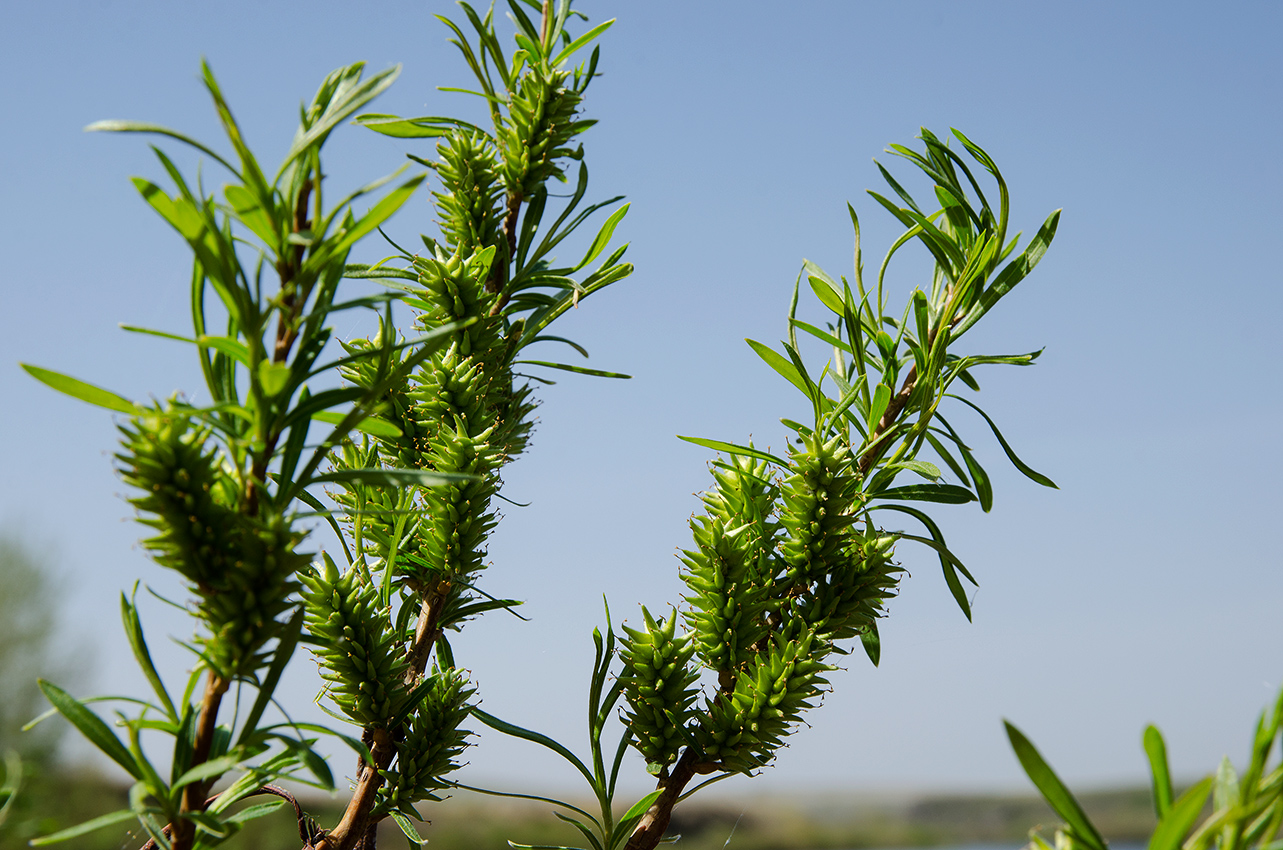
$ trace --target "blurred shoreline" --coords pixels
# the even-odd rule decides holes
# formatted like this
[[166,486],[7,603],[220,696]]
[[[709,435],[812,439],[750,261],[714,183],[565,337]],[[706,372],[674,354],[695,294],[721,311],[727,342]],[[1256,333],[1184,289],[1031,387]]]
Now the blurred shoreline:
[[[1027,843],[1030,829],[1041,827],[1048,838],[1058,819],[1035,794],[911,792],[871,792],[826,790],[754,794],[689,801],[675,811],[671,831],[683,835],[676,847],[691,850],[879,850],[920,847],[947,847],[959,850],[1015,850]],[[556,819],[547,804],[454,790],[447,802],[421,805],[420,812],[431,822],[418,828],[435,850],[507,850],[509,840],[523,844],[576,846],[583,840],[570,826]],[[54,773],[28,782],[10,821],[0,831],[0,850],[23,848],[28,840],[128,806],[128,787],[88,773]],[[1078,797],[1107,839],[1117,848],[1145,843],[1154,823],[1148,787],[1094,791]],[[299,850],[296,820],[287,808],[254,822],[222,846],[233,850]],[[116,826],[75,839],[76,850],[127,850],[145,843]],[[299,800],[322,826],[336,823],[344,797],[305,790]],[[380,846],[398,847],[406,840],[390,820],[384,824]],[[572,800],[592,812],[596,803]]]

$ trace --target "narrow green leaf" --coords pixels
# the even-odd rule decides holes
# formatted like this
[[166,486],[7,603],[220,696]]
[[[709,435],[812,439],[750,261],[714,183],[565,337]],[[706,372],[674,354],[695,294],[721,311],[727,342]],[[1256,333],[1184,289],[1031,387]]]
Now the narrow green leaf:
[[764,344],[751,339],[746,339],[747,343],[765,362],[802,392],[807,398],[811,398],[811,388],[804,379],[790,360]]
[[291,367],[285,363],[277,363],[264,360],[259,362],[258,377],[264,393],[269,396],[274,396],[281,392],[288,384],[291,373]]
[[408,118],[385,114],[363,114],[355,118],[354,122],[382,134],[396,138],[431,138],[447,135],[457,129],[462,129],[482,135],[487,135],[477,126],[461,120],[447,117],[427,116]]
[[552,68],[557,68],[569,57],[602,34],[617,20],[612,18],[594,27],[574,40],[557,54],[550,63]]
[[383,486],[395,486],[409,484],[427,487],[453,485],[475,480],[477,476],[460,473],[444,473],[425,470],[368,468],[366,469],[347,469],[320,474],[310,479],[309,483],[321,483],[346,481]]
[[135,820],[136,814],[130,809],[124,809],[97,817],[72,827],[44,836],[32,839],[29,843],[33,846],[42,846],[57,843],[81,836],[100,829]]
[[1049,216],[1024,252],[1002,269],[991,284],[979,297],[965,318],[952,332],[952,337],[956,339],[977,322],[1002,297],[1029,274],[1044,255],[1055,235],[1061,211],[1057,210]]
[[155,184],[142,178],[136,177],[131,181],[147,203],[190,243],[197,243],[206,229],[205,219],[193,203],[181,196],[171,198],[165,191]]
[[617,226],[627,214],[630,205],[626,204],[618,210],[611,214],[598,232],[585,257],[572,271],[577,271],[584,268],[596,258],[608,245]]
[[862,645],[868,657],[876,668],[880,662],[880,636],[878,631],[876,622],[871,622],[860,635]]
[[427,841],[420,836],[408,818],[399,812],[392,811],[391,816],[403,833],[411,843],[420,846],[427,844]]
[[527,360],[515,360],[513,364],[533,365],[593,376],[620,379],[631,379],[632,375],[593,369],[567,364],[561,364],[547,361]]
[[43,383],[60,392],[91,404],[124,413],[135,414],[140,413],[140,408],[132,402],[114,393],[63,374],[25,363],[18,364],[30,375]]
[[845,313],[845,302],[842,290],[830,276],[809,260],[804,260],[804,268],[809,283],[818,299],[830,310],[840,317]]
[[363,63],[356,64],[338,69],[332,73],[322,86],[322,92],[336,79],[342,79],[347,85],[339,84],[331,100],[325,104],[323,114],[305,131],[301,126],[283,161],[281,170],[282,174],[292,161],[313,144],[324,139],[333,128],[368,103],[393,83],[401,71],[401,66],[397,65],[376,74],[364,82],[358,82]]
[[173,784],[174,789],[179,788],[195,782],[218,777],[235,768],[245,756],[237,748],[235,752],[203,763],[184,772]]
[[1054,489],[1058,489],[1057,485],[1048,477],[1032,469],[1015,454],[991,418],[979,407],[963,397],[952,394],[945,394],[950,397],[959,400],[973,409],[983,417],[1010,461],[1022,474],[1040,484]]
[[[353,430],[360,431],[374,436],[394,439],[402,436],[402,431],[390,422],[370,416],[353,426]],[[312,414],[311,419],[317,421],[333,425],[340,425],[347,413],[336,411],[321,411]]]
[[143,122],[124,120],[103,120],[90,124],[84,128],[84,132],[130,132],[145,133],[161,135],[176,139],[200,151],[225,167],[235,175],[238,170],[212,150],[194,139],[162,126]]
[[217,336],[201,335],[195,340],[198,345],[216,350],[230,357],[246,366],[250,365],[251,358],[248,347],[241,341],[224,336]]
[[243,823],[272,813],[288,803],[282,799],[250,806],[231,815],[225,819],[225,823]]
[[620,819],[621,823],[630,819],[639,817],[644,814],[660,795],[663,789],[656,789],[637,801],[633,805]]
[[1149,850],[1177,850],[1196,822],[1206,802],[1214,782],[1213,777],[1209,776],[1203,779],[1177,798],[1167,813],[1160,821],[1152,834],[1148,846]]
[[224,194],[235,215],[245,226],[274,251],[279,247],[280,237],[272,221],[268,210],[264,210],[255,195],[242,185],[230,184],[224,187]]
[[678,439],[718,451],[733,454],[753,457],[773,463],[782,467],[788,467],[788,462],[770,454],[751,447],[715,440],[677,435]]
[[471,710],[472,715],[488,726],[502,733],[536,743],[548,748],[560,755],[578,769],[592,786],[596,788],[596,780],[591,771],[570,751],[564,746],[547,736],[506,722],[483,711],[474,706]]
[[951,504],[964,504],[976,499],[975,495],[969,490],[961,486],[950,484],[913,484],[888,489],[872,495],[876,498],[912,501],[921,501]]
[[941,473],[938,467],[929,462],[917,460],[907,460],[886,465],[883,469],[908,469],[931,481],[936,481],[941,477]]
[[1012,724],[1003,720],[1012,747],[1024,770],[1052,808],[1064,821],[1077,839],[1092,850],[1107,850],[1106,843],[1087,817],[1078,802],[1045,761],[1030,741]]
[[179,816],[197,824],[200,830],[218,839],[229,838],[235,827],[229,827],[214,816],[206,812],[198,811],[182,812]]
[[544,802],[576,812],[582,815],[593,823],[599,823],[596,819],[586,811],[569,803],[554,798],[511,792],[496,791],[472,786],[461,783],[454,783],[455,787],[485,795],[518,799],[524,799]]
[[576,819],[559,812],[553,811],[554,817],[573,826],[584,836],[588,843],[588,847],[592,850],[606,850],[602,843],[588,826]]
[[801,320],[793,319],[790,324],[801,329],[821,340],[847,353],[854,353],[852,348],[848,343],[841,340],[829,333],[820,329],[817,327]]
[[885,504],[870,507],[869,510],[886,510],[904,513],[913,517],[923,524],[931,538],[927,539],[899,531],[901,537],[923,543],[936,551],[946,571],[952,566],[964,575],[973,586],[978,586],[978,582],[961,561],[949,548],[941,530],[931,517],[920,509],[903,505]]
[[122,767],[136,780],[142,779],[142,773],[130,752],[104,721],[74,698],[52,683],[39,678],[38,685],[50,703],[92,743],[102,752]]
[[1218,766],[1213,787],[1213,808],[1219,812],[1235,806],[1240,803],[1240,785],[1238,775],[1231,761],[1226,755]]
[[1143,733],[1143,745],[1149,761],[1151,771],[1153,803],[1157,818],[1161,821],[1171,809],[1173,804],[1173,793],[1164,739],[1160,731],[1154,725],[1148,725]]
[[[151,658],[137,610],[132,601],[122,593],[121,598],[122,618],[127,636],[136,659],[169,717],[174,723],[178,723],[180,719],[172,701],[168,694]],[[138,586],[135,582],[134,593]]]
[[978,500],[983,511],[987,513],[992,509],[993,499],[993,493],[991,481],[987,473],[982,466],[976,459],[970,449],[959,441],[957,445],[965,463],[970,473]]
[[867,422],[868,433],[872,434],[878,427],[891,399],[892,391],[886,384],[880,383],[875,387],[873,398],[868,411]]
[[965,589],[962,585],[953,564],[947,560],[941,559],[943,571],[948,589],[969,622],[973,621],[970,602],[966,595]]

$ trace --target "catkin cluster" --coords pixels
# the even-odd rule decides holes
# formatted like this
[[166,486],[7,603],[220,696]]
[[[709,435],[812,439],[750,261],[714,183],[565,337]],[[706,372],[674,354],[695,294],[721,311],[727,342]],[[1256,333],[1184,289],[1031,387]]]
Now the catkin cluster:
[[293,551],[303,537],[281,516],[270,513],[257,517],[248,515],[240,499],[241,489],[233,473],[224,466],[207,430],[194,426],[183,413],[158,408],[155,412],[135,417],[121,428],[121,451],[116,455],[123,480],[142,492],[130,501],[141,514],[140,521],[159,532],[142,543],[157,563],[182,575],[197,598],[197,615],[209,633],[196,636],[208,665],[225,680],[246,674],[262,664],[262,646],[277,635],[280,615],[293,607],[288,598],[297,587],[293,573],[306,564],[308,558]]
[[567,147],[571,139],[594,122],[575,120],[583,95],[566,85],[567,75],[565,71],[549,70],[536,66],[523,76],[517,88],[509,97],[509,118],[496,124],[496,136],[503,157],[502,171],[509,195],[519,199],[531,197],[550,178],[564,176],[559,160],[574,156],[576,152]]
[[854,472],[855,456],[841,433],[825,440],[812,433],[803,434],[801,447],[790,447],[790,474],[784,482],[780,522],[786,537],[779,551],[785,566],[782,584],[786,619],[804,624],[830,643],[858,635],[881,615],[881,604],[892,595],[900,569],[890,562],[891,537],[883,537],[865,526],[863,532],[856,527],[855,509],[860,499],[859,481]]
[[383,772],[384,782],[381,786],[373,812],[376,817],[396,811],[409,817],[420,818],[411,806],[418,800],[439,800],[433,792],[449,786],[439,778],[461,766],[455,760],[466,748],[470,732],[459,728],[469,714],[468,700],[476,690],[468,687],[466,678],[456,669],[434,669],[425,682],[420,702],[406,720],[404,738],[396,742],[396,761],[390,768]]
[[443,240],[462,256],[468,256],[489,246],[500,244],[504,188],[500,179],[498,158],[492,142],[481,133],[457,131],[446,136],[437,146],[439,159],[435,169],[442,188],[433,194]]
[[381,608],[377,589],[354,568],[342,575],[327,556],[323,572],[305,572],[300,575],[306,625],[314,641],[313,652],[322,664],[322,679],[328,682],[327,693],[342,712],[354,722],[366,727],[386,728],[404,705],[405,694],[402,680],[406,666],[402,652],[388,626],[388,620]]
[[748,773],[766,764],[781,745],[790,725],[798,721],[802,711],[815,707],[813,700],[828,684],[821,674],[834,668],[820,660],[827,654],[817,643],[815,632],[808,630],[799,635],[775,634],[767,648],[753,657],[735,679],[733,690],[721,692],[710,700],[701,724],[696,727],[696,738],[703,752],[710,760],[720,761],[724,770]]
[[722,468],[714,468],[715,487],[701,495],[706,513],[690,519],[695,548],[681,553],[681,559],[687,568],[686,583],[692,594],[684,598],[692,605],[684,617],[692,630],[701,661],[718,672],[731,672],[746,663],[769,633],[768,613],[778,609],[778,601],[774,596],[775,549],[778,525],[773,516],[779,488],[770,478],[766,462],[736,456]]
[[697,671],[689,664],[695,650],[690,635],[676,635],[677,611],[661,622],[657,622],[643,605],[644,630],[635,630],[624,625],[620,657],[624,665],[624,691],[631,710],[625,716],[635,748],[646,758],[649,770],[654,774],[673,761],[685,742],[685,723],[689,708],[697,696]]
[[[714,486],[702,496],[704,512],[690,520],[695,547],[682,553],[689,608],[683,613],[688,635],[668,638],[674,645],[689,646],[702,666],[717,673],[717,686],[698,709],[689,700],[642,689],[644,665],[637,662],[635,649],[625,660],[625,696],[632,710],[628,723],[640,723],[632,737],[634,746],[652,763],[664,768],[676,759],[679,746],[690,743],[702,761],[729,771],[750,772],[766,764],[783,743],[789,729],[827,687],[828,655],[841,651],[835,643],[864,634],[882,614],[882,604],[894,593],[899,569],[890,560],[893,537],[881,535],[860,518],[861,495],[855,457],[844,433],[824,438],[807,429],[790,452],[783,482],[775,480],[766,461],[737,455],[713,467]],[[663,679],[693,682],[697,671],[683,662]],[[627,632],[633,647],[645,633]],[[652,741],[652,728],[661,728],[663,735]]]

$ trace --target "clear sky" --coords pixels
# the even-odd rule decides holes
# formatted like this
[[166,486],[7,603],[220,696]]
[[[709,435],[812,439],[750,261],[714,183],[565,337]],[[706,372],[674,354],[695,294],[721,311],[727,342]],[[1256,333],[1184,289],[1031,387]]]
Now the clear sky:
[[[1047,348],[1037,367],[983,372],[981,400],[1025,459],[1057,480],[1060,491],[1045,490],[1011,472],[978,419],[959,414],[995,481],[995,509],[987,516],[974,505],[939,511],[952,545],[980,580],[972,625],[956,610],[932,557],[904,546],[901,559],[911,571],[884,627],[881,669],[854,655],[823,706],[763,778],[720,788],[1026,788],[1000,728],[1003,716],[1023,727],[1066,778],[1082,788],[1144,779],[1140,731],[1150,721],[1165,729],[1175,772],[1189,778],[1247,750],[1249,725],[1283,678],[1283,572],[1271,518],[1280,515],[1280,189],[1283,5],[1166,3],[582,2],[594,22],[616,16],[585,111],[602,122],[585,137],[595,197],[626,193],[633,205],[620,230],[637,274],[584,303],[562,331],[589,347],[592,366],[634,374],[630,382],[569,376],[545,390],[533,451],[506,471],[506,494],[532,507],[510,509],[493,542],[487,590],[527,600],[528,624],[494,613],[465,631],[456,653],[474,672],[488,711],[571,742],[582,739],[582,701],[603,592],[620,617],[678,598],[677,560],[710,454],[674,434],[782,444],[781,416],[799,416],[797,395],[741,342],[781,338],[790,289],[803,256],[838,274],[850,267],[849,199],[865,223],[866,263],[876,262],[898,231],[870,198],[885,145],[957,126],[994,155],[1012,187],[1015,226],[1030,234],[1053,208],[1065,209],[1057,239],[1039,268],[966,341],[989,354]],[[275,163],[290,141],[298,104],[330,69],[363,58],[374,70],[404,62],[402,77],[374,108],[402,115],[472,113],[477,105],[433,87],[470,82],[434,13],[451,11],[447,3],[199,3],[57,1],[7,4],[0,40],[0,393],[0,522],[54,552],[63,578],[66,643],[93,661],[79,692],[142,692],[117,621],[116,595],[139,577],[170,593],[177,584],[143,557],[111,460],[115,431],[109,414],[52,393],[18,370],[18,359],[69,372],[138,399],[201,386],[190,350],[118,330],[118,322],[186,331],[187,247],[135,194],[129,175],[161,176],[143,138],[82,134],[90,121],[121,117],[163,123],[217,144],[215,118],[196,79],[200,57],[207,56],[261,160]],[[470,754],[472,781],[515,788],[574,788],[574,775],[526,745],[487,734]],[[349,187],[399,167],[405,149],[430,156],[428,143],[400,143],[352,126],[327,147],[333,182]],[[300,656],[287,686],[287,704],[306,714],[318,680]],[[391,232],[407,240],[432,227],[424,196],[395,218]],[[146,604],[154,647],[190,628],[158,604]],[[910,262],[895,282],[900,297],[921,280]],[[187,664],[180,649],[162,649],[171,670]]]

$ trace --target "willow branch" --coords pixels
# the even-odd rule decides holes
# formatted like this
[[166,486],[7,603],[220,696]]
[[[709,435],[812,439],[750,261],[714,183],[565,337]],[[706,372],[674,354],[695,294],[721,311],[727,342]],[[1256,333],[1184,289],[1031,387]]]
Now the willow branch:
[[375,728],[372,730],[371,763],[363,764],[358,777],[357,786],[338,825],[323,836],[315,845],[315,850],[352,850],[363,842],[371,824],[370,812],[375,802],[377,793],[383,782],[380,772],[387,769],[395,753],[395,746],[386,730]]
[[[211,670],[208,674],[194,741],[190,769],[203,764],[208,760],[217,726],[217,716],[222,698],[229,686],[229,682]],[[179,814],[204,810],[208,788],[214,782],[214,778],[203,782],[194,782],[185,786]],[[172,850],[189,850],[194,839],[195,822],[180,817],[173,826]]]
[[449,581],[440,581],[428,592],[422,594],[420,612],[415,631],[414,639],[406,658],[409,668],[406,673],[405,680],[407,688],[413,687],[423,675],[433,646],[442,633],[439,623],[441,614],[444,609],[447,595],[451,586]]
[[716,765],[700,761],[701,753],[687,746],[670,773],[661,777],[657,785],[662,792],[634,828],[624,850],[653,850],[663,838],[671,820],[672,812],[687,784],[698,774],[711,773],[717,769]]

